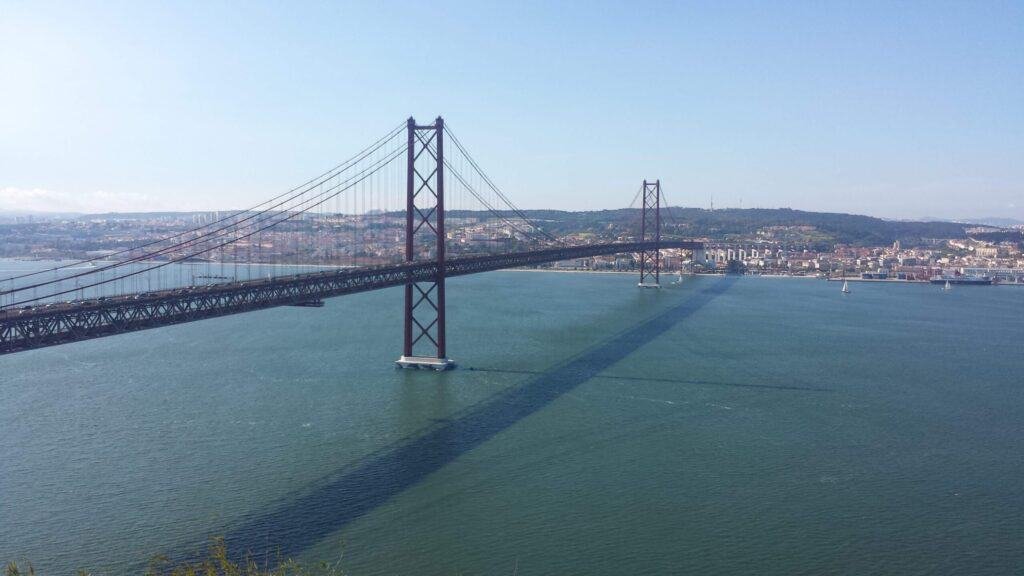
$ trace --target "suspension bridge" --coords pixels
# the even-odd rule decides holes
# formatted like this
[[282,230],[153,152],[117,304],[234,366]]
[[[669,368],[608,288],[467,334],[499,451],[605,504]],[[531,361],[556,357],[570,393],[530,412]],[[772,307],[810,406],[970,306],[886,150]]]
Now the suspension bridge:
[[638,231],[629,231],[610,242],[588,242],[557,236],[514,204],[486,174],[440,117],[425,126],[410,118],[349,159],[301,185],[245,210],[202,216],[181,230],[98,256],[0,279],[0,355],[279,306],[320,307],[326,298],[404,285],[404,327],[402,353],[396,364],[403,367],[445,369],[454,365],[447,355],[445,278],[603,255],[634,254],[639,264],[639,287],[660,287],[662,249],[679,249],[702,253],[703,242],[661,234],[663,194],[660,181],[644,181],[633,201],[640,200]]

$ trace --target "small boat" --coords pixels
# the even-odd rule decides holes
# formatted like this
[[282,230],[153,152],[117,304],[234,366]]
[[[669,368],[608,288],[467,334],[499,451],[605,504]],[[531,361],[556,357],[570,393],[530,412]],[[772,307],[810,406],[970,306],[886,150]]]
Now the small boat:
[[850,293],[850,288],[849,290],[848,282],[844,280],[844,283],[842,287],[842,293]]
[[944,291],[949,291],[953,288],[952,287],[949,281],[947,280],[943,288]]

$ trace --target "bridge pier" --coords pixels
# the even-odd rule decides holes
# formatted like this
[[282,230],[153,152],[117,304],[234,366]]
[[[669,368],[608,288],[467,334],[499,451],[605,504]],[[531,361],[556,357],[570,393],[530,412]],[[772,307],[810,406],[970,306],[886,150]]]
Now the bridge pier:
[[401,368],[408,369],[426,369],[440,371],[451,369],[455,367],[454,361],[446,358],[442,358],[415,356],[403,356],[396,360],[396,365]]
[[[442,370],[453,368],[455,363],[446,356],[445,319],[445,234],[444,211],[444,121],[440,116],[431,125],[417,125],[414,118],[410,117],[407,123],[407,174],[406,263],[415,263],[417,252],[417,235],[434,249],[437,271],[433,279],[423,282],[410,282],[405,284],[403,353],[396,362],[397,367]],[[417,344],[434,354],[416,354]]]
[[660,288],[660,179],[653,182],[643,181],[641,227],[641,242],[646,242],[649,233],[654,235],[655,249],[650,251],[640,251],[640,280],[637,287],[646,288]]

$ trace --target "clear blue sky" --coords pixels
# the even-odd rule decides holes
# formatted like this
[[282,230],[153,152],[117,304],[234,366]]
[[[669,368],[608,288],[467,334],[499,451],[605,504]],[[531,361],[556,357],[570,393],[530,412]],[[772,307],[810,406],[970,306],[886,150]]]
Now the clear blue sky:
[[523,207],[577,209],[625,206],[642,178],[661,178],[672,203],[691,206],[761,206],[854,212],[889,217],[961,217],[1008,216],[1024,219],[1024,2],[805,2],[604,3],[432,2],[384,3],[49,2],[0,0],[0,209],[98,210],[235,208],[257,203],[342,160],[411,114],[426,120],[441,113],[494,179]]

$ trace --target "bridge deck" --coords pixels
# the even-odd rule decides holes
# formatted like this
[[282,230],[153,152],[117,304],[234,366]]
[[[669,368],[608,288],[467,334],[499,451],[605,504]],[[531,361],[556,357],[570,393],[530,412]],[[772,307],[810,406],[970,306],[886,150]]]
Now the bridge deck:
[[[302,304],[342,295],[432,280],[439,274],[437,262],[419,262],[383,266],[325,271],[247,281],[222,283],[155,292],[125,295],[79,303],[57,303],[30,309],[9,309],[0,311],[0,354],[4,354],[145,329],[280,306]],[[449,277],[593,256],[655,249],[656,242],[632,242],[586,245],[502,254],[448,259],[445,263],[445,276]],[[702,242],[662,240],[660,248],[700,249]]]

